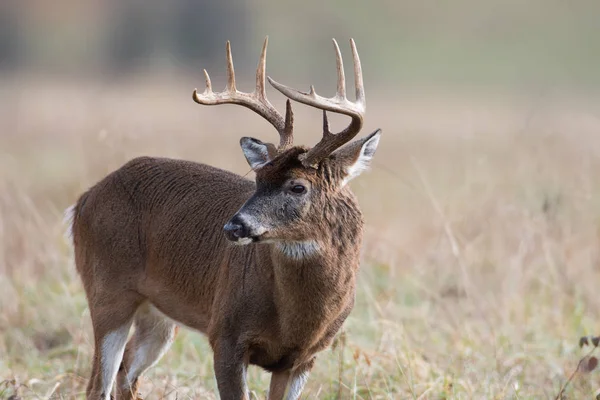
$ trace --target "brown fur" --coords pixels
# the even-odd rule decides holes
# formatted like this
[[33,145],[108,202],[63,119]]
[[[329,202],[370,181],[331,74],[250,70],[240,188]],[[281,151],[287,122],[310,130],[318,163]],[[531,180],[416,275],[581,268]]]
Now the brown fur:
[[[323,161],[318,169],[304,167],[297,157],[307,149],[294,146],[257,171],[258,185],[235,174],[198,163],[161,158],[136,158],[103,179],[80,197],[74,211],[73,231],[76,265],[86,291],[94,327],[95,351],[92,375],[87,392],[88,398],[102,398],[101,349],[106,335],[135,319],[136,330],[143,328],[138,308],[150,304],[171,319],[206,334],[214,351],[215,371],[222,399],[240,399],[247,395],[243,392],[245,367],[249,364],[257,365],[274,373],[269,398],[282,399],[291,375],[311,370],[316,353],[328,347],[353,307],[363,224],[362,216],[354,196],[348,188],[340,185],[344,173],[342,159],[349,155],[333,155]],[[306,179],[312,186],[311,201],[306,216],[294,225],[293,234],[297,239],[315,238],[321,245],[319,253],[301,260],[285,256],[273,243],[260,243],[243,246],[232,245],[223,234],[223,226],[253,194],[277,186],[290,177]],[[135,335],[127,345],[117,382],[118,392],[124,398],[130,398],[137,392],[137,378],[128,389],[126,377],[138,339]],[[165,335],[171,334],[171,326],[165,326]]]

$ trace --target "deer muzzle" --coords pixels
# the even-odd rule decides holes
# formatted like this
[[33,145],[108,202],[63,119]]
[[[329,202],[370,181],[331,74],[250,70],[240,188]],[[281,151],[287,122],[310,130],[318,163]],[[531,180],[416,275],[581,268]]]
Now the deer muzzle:
[[243,239],[249,238],[250,231],[248,226],[244,222],[238,215],[235,215],[230,221],[226,223],[223,229],[226,236],[229,241],[237,242]]

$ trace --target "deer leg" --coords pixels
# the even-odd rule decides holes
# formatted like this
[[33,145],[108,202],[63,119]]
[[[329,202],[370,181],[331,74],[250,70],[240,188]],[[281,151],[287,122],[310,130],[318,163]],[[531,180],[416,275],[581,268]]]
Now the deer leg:
[[288,384],[290,380],[291,374],[290,370],[282,372],[272,373],[268,395],[268,400],[283,400]]
[[167,319],[150,304],[146,303],[137,310],[134,320],[135,332],[125,348],[125,353],[117,379],[117,398],[127,400],[138,399],[139,379],[142,374],[158,362],[171,345],[175,337],[177,327],[174,323]]
[[[285,396],[285,400],[297,400],[300,396],[305,385],[308,379],[309,374],[314,362],[312,359],[310,362],[292,371],[286,371],[272,374],[268,396],[268,400],[283,400]],[[286,395],[286,388],[287,390],[287,397]]]
[[222,400],[248,400],[250,398],[246,381],[247,360],[245,360],[245,351],[240,350],[238,346],[226,344],[219,344],[214,351],[214,367],[220,398]]
[[106,294],[102,295],[96,291],[93,299],[89,302],[94,334],[95,345],[92,370],[92,374],[86,391],[88,400],[106,400],[111,398],[111,390],[121,362],[128,335],[135,312],[140,302],[139,295],[131,293]]

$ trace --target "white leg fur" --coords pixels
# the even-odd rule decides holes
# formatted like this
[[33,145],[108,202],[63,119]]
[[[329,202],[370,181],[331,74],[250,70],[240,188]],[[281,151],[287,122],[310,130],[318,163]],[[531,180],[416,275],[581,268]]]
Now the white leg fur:
[[132,386],[137,378],[159,361],[172,344],[175,337],[175,325],[171,320],[166,318],[157,309],[149,305],[140,309],[136,315],[135,322],[135,349],[131,363],[127,372],[127,380],[125,390]]
[[101,352],[101,364],[102,386],[102,392],[104,395],[104,399],[110,399],[111,390],[119,368],[120,364],[122,360],[127,338],[131,323],[129,323],[114,331],[105,336],[102,343]]
[[305,371],[297,375],[293,374],[291,381],[286,398],[286,400],[297,400],[300,396],[303,389],[308,379],[309,375],[309,371]]

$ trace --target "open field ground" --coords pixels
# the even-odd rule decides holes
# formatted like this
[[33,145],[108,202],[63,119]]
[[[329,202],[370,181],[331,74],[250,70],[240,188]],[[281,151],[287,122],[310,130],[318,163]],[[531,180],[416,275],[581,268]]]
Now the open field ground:
[[[372,170],[351,183],[362,205],[367,225],[357,302],[336,348],[321,354],[303,399],[553,399],[586,351],[577,347],[580,336],[600,333],[600,97],[550,93],[539,96],[465,94],[451,96],[435,92],[406,92],[396,95],[370,90],[365,134],[380,126],[384,134]],[[249,111],[231,106],[215,108],[201,107],[192,102],[190,81],[179,80],[166,85],[127,82],[118,87],[84,83],[49,84],[28,82],[3,82],[0,100],[0,382],[0,399],[17,393],[24,398],[83,398],[92,352],[91,326],[84,293],[71,258],[71,247],[63,235],[62,212],[85,189],[129,159],[142,154],[191,159],[246,174],[249,170],[237,143],[242,134],[266,140],[277,138],[270,126]],[[142,392],[147,398],[214,399],[215,387],[210,346],[202,335],[183,329],[169,353],[146,376]],[[296,142],[313,144],[320,136],[320,112],[298,105]],[[592,398],[600,386],[600,375],[596,371],[576,376],[565,392],[570,400]],[[267,374],[251,368],[248,385],[260,399],[268,385]],[[273,95],[274,103],[280,108],[284,101]],[[202,84],[199,75],[192,84]]]

